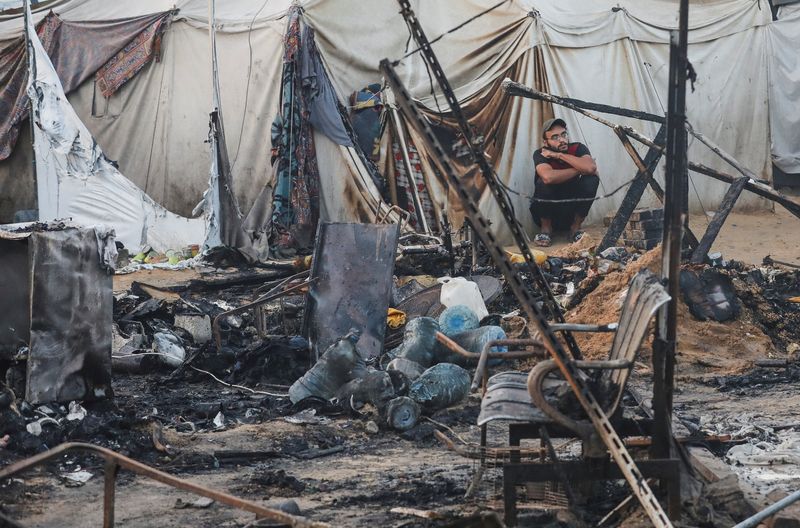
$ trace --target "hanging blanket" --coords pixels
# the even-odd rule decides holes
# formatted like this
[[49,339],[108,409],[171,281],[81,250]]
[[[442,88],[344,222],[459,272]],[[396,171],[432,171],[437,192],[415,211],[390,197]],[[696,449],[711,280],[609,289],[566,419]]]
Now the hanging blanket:
[[96,83],[104,97],[109,98],[124,84],[135,76],[141,69],[155,58],[158,62],[162,35],[168,23],[169,19],[165,17],[159,20],[140,33],[116,55],[96,72]]
[[270,230],[270,246],[276,255],[287,256],[300,251],[306,251],[312,248],[319,215],[319,178],[310,112],[311,85],[303,83],[301,61],[303,56],[300,46],[314,43],[301,41],[300,9],[294,6],[290,12],[287,32],[284,38],[284,59],[282,77],[281,111],[274,121],[272,127],[272,143],[275,150],[276,176],[273,194],[273,209]]
[[[132,18],[98,22],[66,22],[51,12],[36,26],[36,31],[59,76],[66,94],[71,92],[108,62],[144,31],[156,25],[160,26],[172,13],[167,12]],[[0,45],[0,160],[8,159],[18,138],[20,125],[28,116],[28,99],[25,93],[28,71],[24,37]]]

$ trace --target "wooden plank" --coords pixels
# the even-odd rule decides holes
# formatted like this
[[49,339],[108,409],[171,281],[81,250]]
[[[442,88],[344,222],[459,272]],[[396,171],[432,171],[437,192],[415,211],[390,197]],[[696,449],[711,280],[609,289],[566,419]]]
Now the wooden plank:
[[[750,179],[745,184],[745,189],[756,194],[769,199],[781,205],[795,216],[800,218],[800,204],[780,193],[758,180]],[[728,174],[715,170],[700,164],[689,163],[689,169],[695,172],[709,176],[715,179],[733,184],[738,178]]]
[[749,179],[748,177],[740,177],[730,186],[723,199],[721,204],[709,225],[702,239],[695,249],[691,258],[691,262],[697,264],[702,263],[710,250],[724,223]]
[[[622,142],[625,149],[633,160],[640,172],[644,171],[647,177],[647,181],[662,204],[664,203],[664,191],[653,176],[647,165],[641,158],[631,143],[626,133],[623,128],[618,126],[613,129]],[[684,242],[691,248],[696,248],[699,244],[697,238],[691,230],[687,221],[684,225]]]
[[[647,171],[638,170],[634,180],[628,190],[613,219],[597,249],[598,253],[606,249],[615,245],[619,239],[632,213],[639,203],[650,178]],[[662,155],[662,151],[656,147],[664,142],[666,135],[666,127],[662,125],[659,130],[655,139],[656,146],[650,148],[647,153],[643,162],[645,168],[656,165]]]
[[503,87],[509,95],[518,96],[539,100],[568,107],[572,107],[596,111],[608,114],[616,115],[665,124],[666,120],[665,116],[634,110],[602,104],[584,101],[578,99],[555,96],[547,94],[507,79],[503,83]]

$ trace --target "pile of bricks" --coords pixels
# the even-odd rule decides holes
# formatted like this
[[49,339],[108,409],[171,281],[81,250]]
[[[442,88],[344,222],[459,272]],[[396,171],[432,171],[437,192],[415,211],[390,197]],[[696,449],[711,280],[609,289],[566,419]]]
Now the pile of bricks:
[[662,242],[663,232],[663,209],[654,209],[637,209],[633,211],[622,237],[624,245],[630,247],[642,250],[648,250],[653,248]]

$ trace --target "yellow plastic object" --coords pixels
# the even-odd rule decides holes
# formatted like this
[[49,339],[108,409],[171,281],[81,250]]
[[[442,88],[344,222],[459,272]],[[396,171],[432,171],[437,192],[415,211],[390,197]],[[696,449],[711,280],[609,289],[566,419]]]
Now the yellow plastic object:
[[394,308],[389,308],[387,316],[387,326],[392,329],[396,329],[402,327],[406,322],[406,314],[403,312]]
[[306,256],[299,256],[294,259],[293,263],[293,267],[298,270],[305,270],[310,269],[313,259],[313,255]]
[[168,258],[165,254],[158,253],[151,251],[144,260],[145,263],[153,263],[151,264],[167,262]]
[[167,250],[165,254],[166,255],[168,264],[172,265],[176,265],[177,264],[181,261],[181,257],[179,253],[177,251],[173,250]]
[[787,299],[788,302],[796,303],[800,303],[800,296],[795,296],[797,297],[792,297]]
[[[524,263],[526,258],[521,254],[509,251],[506,251],[506,254],[510,260],[512,264],[517,264]],[[545,263],[547,259],[547,254],[539,250],[531,249],[534,259],[537,265],[541,265]]]

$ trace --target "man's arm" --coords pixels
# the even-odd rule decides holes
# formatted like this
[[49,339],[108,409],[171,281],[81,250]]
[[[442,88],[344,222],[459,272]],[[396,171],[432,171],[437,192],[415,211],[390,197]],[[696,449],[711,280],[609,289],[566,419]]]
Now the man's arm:
[[546,185],[563,183],[577,176],[580,172],[574,168],[562,169],[554,169],[549,163],[540,163],[536,165],[536,173]]
[[572,155],[567,153],[552,151],[546,149],[542,149],[542,155],[548,158],[562,161],[568,164],[580,174],[589,175],[595,175],[597,171],[597,167],[596,163],[589,153],[579,156]]

